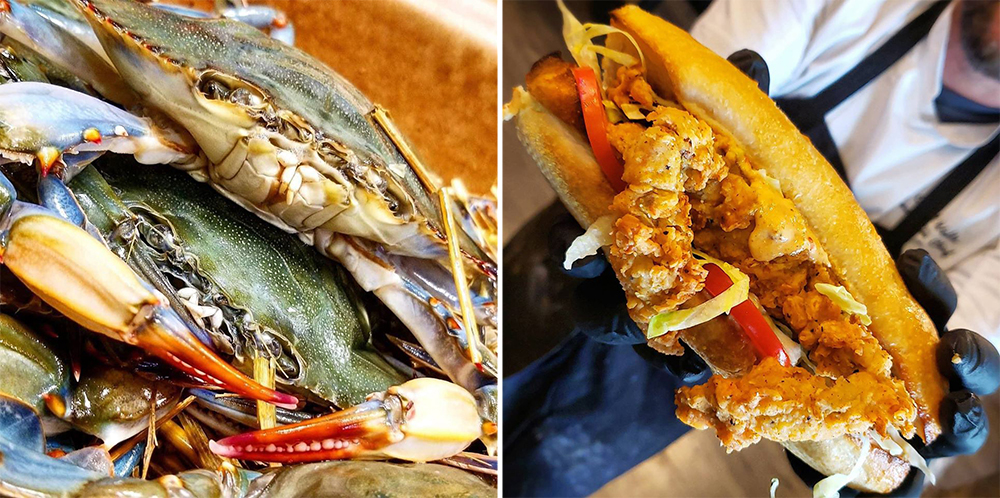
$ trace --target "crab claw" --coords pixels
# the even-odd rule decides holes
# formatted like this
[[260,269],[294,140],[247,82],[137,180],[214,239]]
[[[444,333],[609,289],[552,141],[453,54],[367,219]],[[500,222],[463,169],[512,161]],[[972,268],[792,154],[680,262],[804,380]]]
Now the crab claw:
[[36,206],[15,202],[0,228],[8,230],[3,245],[3,263],[38,297],[73,321],[90,330],[144,349],[204,382],[249,397],[285,407],[293,407],[298,403],[295,397],[261,386],[222,360],[198,340],[194,333],[167,303],[165,298],[150,288],[118,257],[83,229]]
[[4,158],[31,164],[37,161],[43,177],[60,162],[72,167],[61,173],[67,181],[76,172],[104,152],[131,154],[142,164],[183,163],[195,164],[199,161],[197,147],[183,134],[157,125],[151,119],[137,117],[97,98],[51,84],[32,82],[16,82],[0,85],[0,107],[5,111],[0,117],[0,128],[12,130],[0,136],[0,151]]
[[210,442],[210,449],[218,455],[246,460],[292,463],[335,459],[392,458],[418,462],[437,460],[458,454],[482,434],[482,423],[478,415],[474,398],[466,390],[452,383],[432,378],[420,378],[372,395],[363,403],[336,413],[289,425],[237,435]]

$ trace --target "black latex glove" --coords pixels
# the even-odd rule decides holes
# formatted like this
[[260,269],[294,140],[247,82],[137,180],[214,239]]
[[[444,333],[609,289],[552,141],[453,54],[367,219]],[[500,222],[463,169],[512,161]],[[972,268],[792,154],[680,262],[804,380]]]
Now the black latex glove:
[[727,60],[756,82],[761,90],[767,95],[769,92],[769,70],[767,64],[759,54],[752,50],[747,49],[743,49],[730,55]]
[[[938,350],[938,366],[943,376],[949,380],[951,391],[942,402],[940,414],[942,433],[933,443],[922,447],[918,437],[911,442],[921,455],[928,459],[974,453],[986,442],[989,429],[988,419],[978,396],[994,392],[1000,383],[1000,356],[994,346],[979,334],[963,329],[945,330],[944,326],[954,312],[957,304],[957,296],[948,278],[926,251],[917,249],[904,252],[897,261],[897,267],[912,295],[927,312],[938,329],[941,339]],[[923,486],[924,474],[914,467],[903,484],[887,496],[918,496]],[[825,477],[786,451],[792,467],[803,481],[811,486]],[[840,491],[842,497],[858,496],[859,492],[846,488]]]
[[562,266],[566,250],[575,238],[584,232],[573,218],[567,215],[554,224],[549,236],[549,252],[552,264],[557,266],[568,275],[582,280],[575,290],[571,306],[575,322],[574,330],[581,332],[597,342],[614,345],[631,345],[641,357],[654,367],[667,371],[686,383],[697,383],[707,378],[710,372],[706,364],[691,350],[686,348],[684,356],[670,356],[661,354],[646,345],[646,337],[628,315],[625,294],[609,264],[601,253],[576,261],[569,271]]

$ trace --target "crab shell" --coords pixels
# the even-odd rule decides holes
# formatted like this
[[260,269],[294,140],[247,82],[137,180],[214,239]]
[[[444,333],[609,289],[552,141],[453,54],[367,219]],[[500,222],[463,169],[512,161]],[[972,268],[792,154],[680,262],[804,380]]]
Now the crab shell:
[[189,172],[201,181],[210,181],[219,192],[288,231],[298,233],[308,244],[322,231],[352,235],[379,242],[395,253],[423,257],[441,257],[445,248],[437,232],[427,222],[427,216],[436,217],[435,205],[386,134],[369,117],[375,106],[340,76],[304,52],[271,39],[248,25],[224,19],[196,19],[178,16],[130,0],[74,0],[93,27],[103,47],[125,81],[139,96],[142,104],[165,114],[191,134],[211,164]]

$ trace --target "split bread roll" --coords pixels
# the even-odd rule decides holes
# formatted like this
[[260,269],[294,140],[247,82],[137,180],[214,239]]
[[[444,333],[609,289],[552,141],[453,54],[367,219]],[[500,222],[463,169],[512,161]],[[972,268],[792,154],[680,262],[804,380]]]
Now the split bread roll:
[[[679,102],[690,114],[729,134],[757,169],[763,169],[780,182],[782,194],[793,202],[828,255],[833,270],[857,300],[865,304],[872,322],[868,328],[893,361],[892,376],[902,381],[917,407],[916,430],[925,442],[933,441],[940,432],[938,413],[947,385],[937,369],[935,355],[938,337],[930,318],[910,295],[873,225],[834,169],[751,79],[679,28],[636,7],[627,6],[612,12],[612,25],[632,35],[646,59],[646,79],[658,95]],[[519,137],[572,215],[584,228],[611,212],[609,208],[616,193],[597,163],[586,136],[549,111],[526,92],[520,92],[516,124]],[[791,452],[824,475],[849,474],[861,455],[862,445],[856,437],[844,436],[831,440],[781,443]],[[704,324],[682,332],[680,338],[704,358],[717,374],[741,376],[754,361],[752,350],[726,347],[724,334],[698,334]],[[897,488],[910,470],[909,464],[873,445],[859,474],[849,486],[867,492],[885,493]],[[624,50],[625,38],[609,36],[608,47]]]

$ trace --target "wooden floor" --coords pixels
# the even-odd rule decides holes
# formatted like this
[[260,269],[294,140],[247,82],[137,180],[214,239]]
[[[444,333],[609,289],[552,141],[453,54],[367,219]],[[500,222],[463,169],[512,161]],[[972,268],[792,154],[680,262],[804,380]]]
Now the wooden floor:
[[[669,447],[603,487],[594,497],[631,497],[674,496],[697,497],[767,496],[771,478],[779,477],[778,497],[811,496],[811,491],[792,473],[780,445],[765,442],[728,456],[713,433],[693,431]],[[510,98],[512,86],[521,85],[532,63],[547,53],[563,48],[560,17],[554,4],[546,2],[508,2],[503,2],[503,95],[505,100]],[[991,422],[991,434],[986,446],[976,455],[932,463],[940,485],[926,487],[924,496],[950,497],[955,496],[1000,496],[1000,426],[1000,396],[994,395],[985,400]],[[505,243],[532,216],[551,202],[556,197],[518,141],[511,122],[503,126],[504,187],[503,210],[503,226]],[[693,15],[681,2],[663,2],[658,13],[680,25],[691,22]],[[602,9],[583,2],[571,2],[570,7],[582,21],[607,22],[597,17]]]

